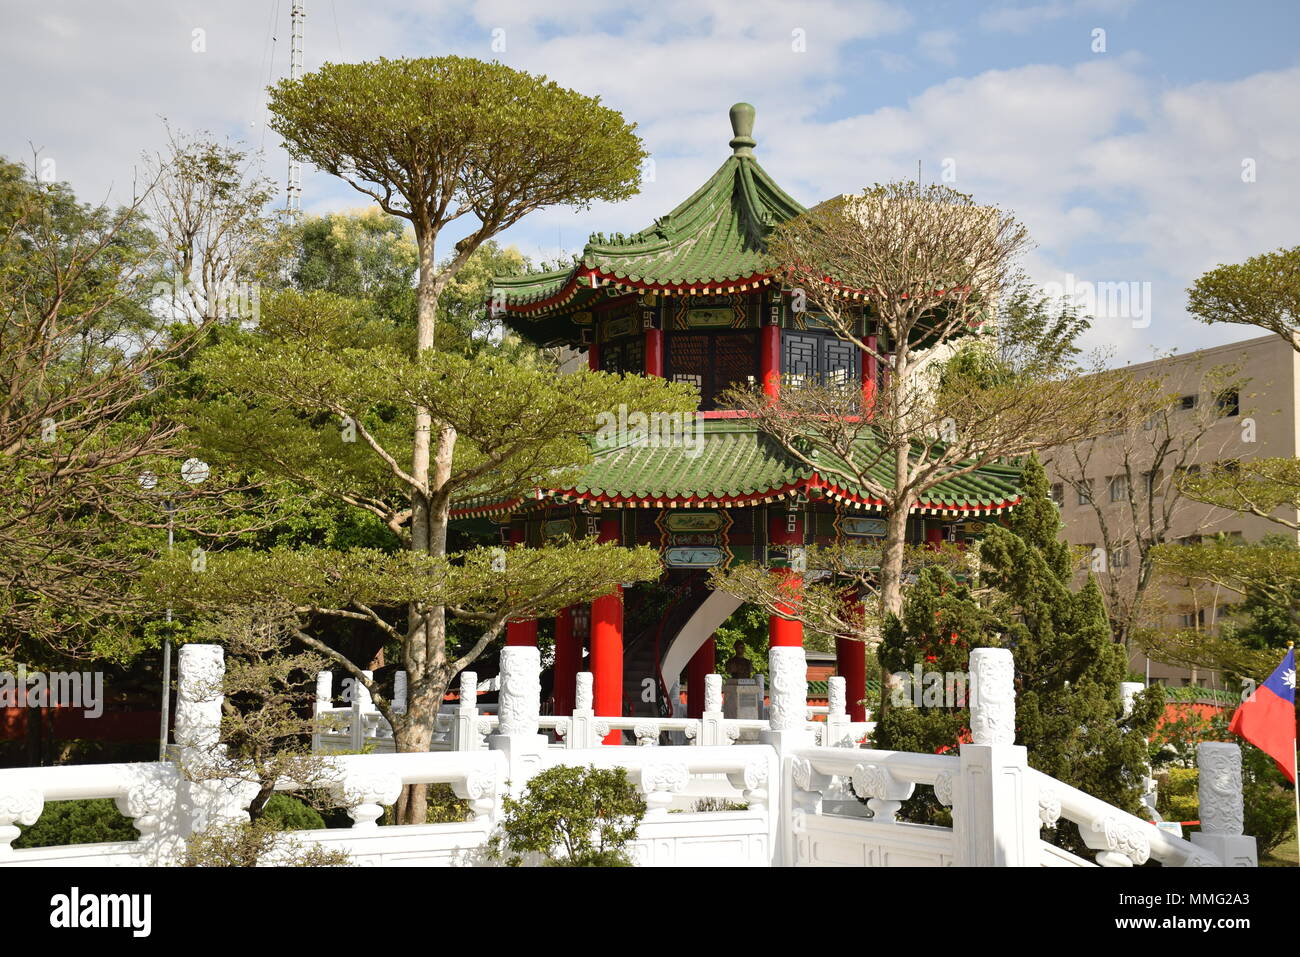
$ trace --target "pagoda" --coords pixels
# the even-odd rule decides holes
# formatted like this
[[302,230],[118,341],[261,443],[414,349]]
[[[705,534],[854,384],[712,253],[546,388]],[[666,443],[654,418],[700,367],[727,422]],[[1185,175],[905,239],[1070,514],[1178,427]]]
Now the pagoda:
[[[732,154],[693,195],[648,227],[630,235],[593,235],[571,268],[494,279],[492,307],[521,336],[539,345],[585,350],[591,370],[664,377],[698,387],[702,414],[690,442],[656,442],[653,431],[621,430],[624,441],[597,445],[593,461],[573,488],[542,488],[526,500],[457,502],[453,518],[495,522],[502,542],[536,546],[564,535],[659,548],[665,568],[652,609],[614,593],[557,615],[551,705],[557,715],[572,712],[577,671],[594,673],[596,715],[671,715],[683,673],[687,673],[687,715],[698,716],[703,707],[703,676],[715,670],[713,632],[740,605],[739,599],[708,588],[708,569],[758,561],[794,576],[804,546],[871,541],[884,535],[882,504],[869,490],[822,474],[795,458],[742,414],[721,407],[731,386],[761,386],[770,396],[809,380],[860,381],[867,392],[880,380],[876,359],[832,333],[816,312],[798,310],[789,289],[764,261],[765,238],[776,225],[806,211],[759,164],[754,155],[754,107],[741,102],[730,109]],[[913,506],[907,529],[911,542],[963,541],[986,521],[1019,502],[1014,468],[990,467],[942,482]],[[837,670],[845,677],[852,720],[864,720],[865,644],[844,639],[837,644]],[[771,646],[803,646],[802,623],[772,615],[769,627]],[[535,644],[537,622],[510,622],[507,644]],[[870,308],[858,310],[859,333],[875,349]]]

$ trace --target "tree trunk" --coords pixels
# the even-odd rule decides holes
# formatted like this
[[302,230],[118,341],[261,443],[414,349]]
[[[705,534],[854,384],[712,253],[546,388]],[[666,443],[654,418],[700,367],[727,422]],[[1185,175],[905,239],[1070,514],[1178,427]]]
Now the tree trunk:
[[899,491],[907,487],[909,480],[909,449],[906,443],[894,450],[894,492],[886,518],[886,532],[883,544],[880,571],[880,583],[882,610],[885,614],[901,615],[903,600],[902,591],[908,514],[912,496]]

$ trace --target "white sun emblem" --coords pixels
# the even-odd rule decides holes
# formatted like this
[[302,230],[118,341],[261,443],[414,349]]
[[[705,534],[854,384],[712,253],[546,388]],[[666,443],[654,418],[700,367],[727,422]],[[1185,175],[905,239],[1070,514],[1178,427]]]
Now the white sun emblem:
[[1286,686],[1294,689],[1296,686],[1296,671],[1292,669],[1283,673],[1282,677],[1282,681]]

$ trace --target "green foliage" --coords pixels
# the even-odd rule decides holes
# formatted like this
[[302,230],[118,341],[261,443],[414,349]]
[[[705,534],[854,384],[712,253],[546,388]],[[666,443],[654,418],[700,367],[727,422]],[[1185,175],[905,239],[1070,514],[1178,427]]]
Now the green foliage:
[[345,180],[375,199],[388,212],[412,219],[417,231],[437,230],[453,216],[470,213],[482,223],[481,238],[487,238],[538,207],[549,205],[585,206],[594,200],[619,201],[635,194],[644,152],[632,126],[598,101],[507,66],[456,56],[327,64],[299,79],[282,81],[270,89],[271,126],[283,137],[291,154]]
[[547,866],[631,866],[625,846],[636,838],[637,828],[646,811],[645,801],[629,781],[623,768],[556,766],[545,770],[533,777],[519,800],[508,796],[504,800],[503,838],[494,843],[493,854],[511,866],[521,865],[525,855],[539,855]]
[[1114,642],[1101,594],[1092,578],[1079,593],[1069,591],[1072,570],[1068,545],[1059,540],[1060,514],[1051,502],[1045,473],[1035,457],[1026,462],[1021,482],[1025,500],[1012,513],[1007,528],[994,528],[981,544],[982,582],[992,586],[1006,644],[1013,652],[1017,669],[1017,741],[1027,747],[1031,766],[1130,812],[1138,812],[1140,784],[1147,758],[1146,742],[1163,708],[1163,696],[1157,688],[1138,695],[1130,715],[1125,717],[1120,686],[1129,670],[1125,650]]
[[136,840],[139,836],[131,821],[118,811],[113,800],[100,798],[47,802],[39,819],[30,827],[24,828],[12,846],[17,849]]
[[1295,347],[1300,345],[1300,257],[1300,246],[1254,256],[1240,264],[1221,265],[1199,277],[1188,291],[1188,311],[1204,323],[1229,323],[1254,325],[1273,332]]
[[1157,810],[1164,819],[1174,821],[1193,821],[1199,818],[1199,803],[1198,788],[1199,772],[1195,767],[1180,768],[1171,768],[1157,776]]
[[326,827],[323,817],[318,811],[300,799],[284,793],[276,793],[266,802],[262,813],[265,820],[272,822],[282,831],[286,831],[320,829]]
[[[1158,691],[1140,695],[1131,715],[1124,717],[1120,686],[1128,671],[1123,649],[1113,642],[1100,593],[1091,579],[1079,593],[1070,591],[1070,547],[1058,539],[1061,518],[1048,493],[1045,473],[1035,457],[1025,463],[1021,483],[1025,496],[1004,527],[994,526],[980,544],[980,585],[990,593],[982,600],[940,570],[927,570],[906,595],[903,616],[888,618],[878,656],[887,671],[965,672],[971,648],[999,644],[1011,650],[1016,662],[1017,742],[1026,746],[1031,766],[1126,810],[1138,811],[1139,785],[1147,757],[1145,744],[1164,702]],[[960,706],[888,707],[877,726],[878,747],[934,753],[955,747],[968,728],[968,710]],[[937,821],[941,812],[927,793],[913,799],[907,808],[913,820]],[[1072,828],[1061,826],[1052,838],[1066,846],[1076,844]]]
[[768,662],[769,630],[769,617],[763,609],[753,604],[744,604],[731,614],[714,632],[716,656],[715,670],[724,676],[730,674],[735,658],[742,658],[747,661],[753,674],[766,674]]

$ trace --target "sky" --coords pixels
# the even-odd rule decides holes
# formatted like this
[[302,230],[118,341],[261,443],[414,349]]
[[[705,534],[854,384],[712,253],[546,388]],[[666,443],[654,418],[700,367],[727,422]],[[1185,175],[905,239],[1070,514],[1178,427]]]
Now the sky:
[[[1297,243],[1300,218],[1300,4],[1293,0],[1050,0],[895,2],[887,0],[641,0],[478,0],[306,0],[305,64],[452,53],[498,60],[595,96],[636,123],[653,161],[639,195],[624,203],[539,210],[501,236],[537,260],[578,253],[590,232],[636,232],[686,198],[729,156],[728,108],[740,99],[756,105],[757,158],[772,176],[805,205],[882,181],[917,178],[949,185],[1017,215],[1036,242],[1023,264],[1034,281],[1097,306],[1084,346],[1109,350],[1116,364],[1256,337],[1254,328],[1202,325],[1185,312],[1187,286],[1208,268]],[[206,130],[263,152],[266,172],[283,186],[288,161],[274,132],[266,129],[265,87],[288,73],[290,0],[0,0],[0,155],[41,164],[88,201],[128,199],[141,154],[162,147],[164,119],[180,130]],[[306,166],[303,207],[311,214],[358,207],[366,200],[344,183]]]

